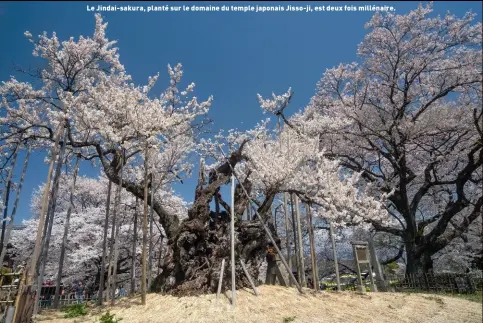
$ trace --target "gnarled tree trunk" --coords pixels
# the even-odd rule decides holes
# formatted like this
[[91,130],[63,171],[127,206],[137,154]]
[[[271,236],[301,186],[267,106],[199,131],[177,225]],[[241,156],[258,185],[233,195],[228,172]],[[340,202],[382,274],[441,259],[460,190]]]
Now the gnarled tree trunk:
[[[230,249],[230,236],[229,232],[230,216],[230,205],[224,201],[219,191],[221,186],[229,183],[231,171],[243,158],[241,152],[243,144],[238,151],[232,153],[228,161],[210,173],[210,177],[207,184],[202,173],[195,193],[195,200],[188,212],[188,218],[182,221],[169,214],[161,207],[162,203],[148,194],[148,202],[160,217],[160,221],[166,233],[167,239],[167,249],[164,258],[162,271],[152,283],[152,291],[167,292],[176,295],[194,295],[212,292],[216,292],[217,283],[219,278],[219,269],[223,258],[229,261]],[[239,184],[235,188],[235,221],[236,239],[235,243],[237,288],[251,286],[248,281],[239,262],[240,258],[244,259],[250,275],[256,279],[259,275],[259,269],[266,256],[269,240],[264,231],[262,224],[258,220],[240,221],[248,201]],[[280,244],[270,214],[270,208],[276,193],[266,195],[265,199],[258,207],[259,214],[264,218],[279,246]],[[115,171],[120,158],[116,156],[110,164],[104,163],[106,173],[113,182],[120,183]],[[139,198],[143,198],[143,183],[134,184],[128,182],[122,183],[125,188]],[[231,269],[228,265],[224,273],[223,290],[228,288],[231,275]],[[227,211],[215,212],[210,209],[210,202],[216,197],[217,202]],[[250,193],[251,187],[249,176],[244,181],[243,185]]]

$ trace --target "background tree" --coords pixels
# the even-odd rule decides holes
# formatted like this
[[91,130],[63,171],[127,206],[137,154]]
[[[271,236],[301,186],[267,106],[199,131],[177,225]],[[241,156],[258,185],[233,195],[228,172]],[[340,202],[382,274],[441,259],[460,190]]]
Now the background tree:
[[[320,136],[320,144],[326,148],[325,156],[339,158],[343,167],[349,172],[360,172],[373,197],[390,192],[386,207],[394,220],[389,226],[373,219],[369,221],[376,229],[397,236],[403,241],[407,263],[407,273],[433,270],[433,257],[454,240],[462,236],[481,215],[483,200],[481,191],[483,154],[482,149],[482,45],[481,23],[472,23],[476,14],[468,13],[460,19],[448,13],[445,17],[429,17],[432,10],[429,4],[425,7],[420,6],[406,15],[376,13],[366,26],[370,30],[357,50],[362,63],[342,64],[326,71],[317,86],[317,92],[308,107],[287,122],[299,131],[312,136]],[[334,120],[328,127],[327,120]]]

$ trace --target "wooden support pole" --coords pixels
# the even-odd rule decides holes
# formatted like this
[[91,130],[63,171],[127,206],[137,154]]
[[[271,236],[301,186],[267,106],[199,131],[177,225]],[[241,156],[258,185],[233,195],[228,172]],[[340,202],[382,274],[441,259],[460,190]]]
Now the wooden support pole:
[[297,281],[300,285],[301,283],[301,277],[300,272],[301,274],[300,265],[300,260],[298,256],[298,252],[299,248],[298,246],[297,229],[297,224],[294,205],[295,205],[294,199],[294,195],[290,194],[291,213],[292,221],[292,228],[294,247],[294,255],[295,267],[297,271]]
[[142,233],[143,231],[142,248],[142,254],[141,258],[142,262],[141,283],[141,304],[146,306],[147,280],[147,261],[146,256],[147,242],[148,220],[148,142],[146,142],[144,161],[144,203],[143,222]]
[[[288,266],[290,267],[290,271],[292,271],[291,247],[290,245],[289,226],[289,220],[288,209],[287,205],[288,205],[287,197],[287,193],[285,192],[283,193],[284,203],[283,201],[284,209],[284,218],[286,243],[286,247]],[[289,283],[288,281],[289,286],[292,286],[293,281],[292,280],[290,274],[289,275]]]
[[65,149],[66,151],[66,145],[68,134],[66,130],[63,135],[63,141],[59,151],[53,183],[53,186],[51,194],[51,205],[47,212],[49,213],[48,218],[46,225],[47,230],[43,233],[45,234],[43,244],[41,248],[39,268],[37,288],[36,291],[34,307],[34,315],[38,314],[39,308],[39,303],[42,285],[43,283],[46,264],[47,262],[50,245],[50,243],[54,221],[61,174],[61,169],[63,164]]
[[100,278],[98,298],[97,302],[98,306],[102,306],[104,298],[103,292],[105,287],[105,263],[107,251],[107,237],[108,233],[110,204],[111,196],[112,183],[110,179],[108,179],[108,188],[106,206],[106,213],[104,222],[103,239],[103,245],[101,263],[100,274]]
[[257,289],[253,281],[251,276],[248,271],[244,262],[243,259],[240,259],[240,262],[243,270],[248,279],[251,286],[254,291],[255,295],[258,296],[259,294]]
[[275,272],[277,279],[278,279],[281,286],[287,286],[287,285],[278,265],[277,263],[275,266]]
[[[8,208],[10,197],[9,199],[10,194],[12,182],[10,178],[7,182],[4,192],[5,197],[3,200],[4,205],[3,214],[2,227],[1,231],[0,244],[0,251],[2,251],[7,248],[6,247],[7,244],[5,242],[5,249],[4,246],[5,235],[6,229],[8,212]],[[13,173],[14,169],[16,156],[12,163],[9,173],[9,177],[11,177]],[[3,266],[3,262],[1,265]]]
[[306,287],[305,264],[304,266],[304,252],[302,235],[302,231],[300,215],[300,210],[298,201],[298,197],[296,195],[294,196],[295,202],[296,218],[297,224],[297,228],[298,250],[298,254],[300,273],[299,278],[300,276],[300,284],[304,287]]
[[120,242],[119,239],[119,235],[121,223],[121,200],[123,180],[123,169],[125,162],[125,149],[121,147],[121,155],[120,180],[119,184],[116,188],[115,205],[114,214],[119,218],[117,221],[113,221],[113,231],[115,228],[114,245],[113,250],[114,250],[112,267],[111,284],[111,307],[115,304],[116,297],[117,277],[118,261],[119,253],[119,246]]
[[154,210],[154,206],[153,208],[154,202],[154,177],[155,165],[152,161],[151,172],[151,182],[150,193],[151,197],[150,199],[151,203],[150,204],[149,227],[149,238],[148,261],[148,285],[147,287],[149,292],[151,291],[152,279],[153,252],[153,230]]
[[[14,203],[14,205],[7,228],[5,239],[5,246],[7,246],[10,240],[11,233],[13,229],[15,217],[19,202],[20,196],[22,189],[27,169],[31,151],[31,147],[29,145],[27,152],[18,188],[16,193],[16,197]],[[6,254],[7,248],[3,248],[0,257],[0,265],[3,265],[4,259]]]
[[44,190],[41,212],[39,220],[38,227],[36,235],[36,240],[28,277],[26,279],[26,285],[30,285],[33,281],[35,275],[40,251],[42,235],[45,224],[46,213],[48,205],[51,181],[54,165],[57,155],[59,151],[59,144],[61,135],[64,128],[64,123],[60,123],[56,134],[54,147],[52,149],[52,154],[48,172],[47,181],[45,185]]
[[[6,251],[8,242],[5,241],[5,233],[7,221],[8,209],[9,200],[9,196],[11,189],[12,179],[14,171],[19,150],[21,145],[20,141],[19,141],[11,157],[11,163],[9,171],[7,177],[6,182],[6,186],[3,192],[2,197],[3,207],[4,205],[3,216],[2,227],[0,241],[0,251],[3,252],[4,248]],[[3,266],[3,261],[0,265]],[[9,221],[12,222],[14,221]]]
[[383,291],[384,292],[388,291],[388,288],[386,280],[385,281],[383,270],[378,259],[373,239],[372,235],[370,235],[369,246],[371,263],[375,270],[376,276],[376,285],[379,291]]
[[134,295],[135,294],[136,284],[136,258],[137,236],[138,230],[137,226],[138,220],[138,197],[136,197],[135,204],[134,222],[133,229],[133,239],[131,255],[131,269],[130,276],[131,274],[130,289],[130,295]]
[[[276,243],[270,231],[264,222],[257,210],[254,210],[256,215],[258,219],[261,223],[267,235],[272,243],[278,254],[282,254]],[[290,276],[300,293],[303,294],[303,292],[300,284],[296,281],[295,276],[294,276],[292,271],[290,270],[288,265],[284,258],[285,257],[280,257],[281,260],[285,267],[289,273]],[[247,197],[251,200],[246,190],[242,184],[240,184],[243,190]]]
[[312,216],[309,204],[306,204],[306,219],[307,217],[310,245],[311,260],[312,272],[312,281],[314,290],[317,291],[319,290],[318,275],[318,271],[316,255],[315,247],[314,234],[312,220]]
[[54,309],[59,307],[60,294],[60,290],[62,281],[65,252],[67,245],[71,214],[74,207],[74,202],[75,188],[78,171],[80,159],[79,154],[76,158],[76,162],[74,168],[70,190],[69,204],[64,225],[64,230],[59,260],[58,270],[56,282],[56,286],[54,300]]
[[366,292],[365,287],[363,283],[362,278],[360,267],[359,259],[358,258],[357,249],[355,244],[353,244],[353,251],[355,259],[356,264],[357,276],[359,284],[360,291],[361,293],[365,293]]
[[20,315],[23,315],[20,313],[19,315],[19,313],[21,309],[19,305],[20,301],[22,297],[27,280],[30,274],[29,271],[30,271],[29,267],[27,267],[24,272],[22,276],[23,277],[20,277],[19,285],[18,286],[16,299],[14,304],[15,306],[15,311],[14,313],[12,322],[16,322],[16,318]]
[[231,237],[231,272],[232,294],[232,305],[233,309],[236,308],[236,296],[235,273],[235,235],[234,220],[235,198],[235,178],[233,174],[231,177],[231,199],[232,203],[231,212],[231,223],[230,227]]
[[333,254],[334,264],[336,276],[337,287],[337,291],[341,291],[340,280],[339,268],[338,263],[337,252],[334,234],[333,226],[332,222],[329,222],[330,231],[330,235],[331,239],[332,247]]
[[225,260],[223,257],[220,272],[220,273],[218,285],[216,298],[218,301],[221,291],[223,278],[225,262]]

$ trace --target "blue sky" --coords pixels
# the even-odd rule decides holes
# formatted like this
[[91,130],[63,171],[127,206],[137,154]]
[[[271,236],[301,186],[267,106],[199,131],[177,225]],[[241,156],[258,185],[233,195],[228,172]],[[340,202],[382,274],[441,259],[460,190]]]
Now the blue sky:
[[[291,86],[295,93],[288,114],[303,108],[314,94],[316,83],[326,68],[356,60],[356,49],[366,33],[364,25],[373,14],[369,12],[279,12],[252,13],[229,12],[102,12],[103,17],[109,24],[107,31],[108,39],[117,40],[122,62],[136,83],[145,83],[148,77],[160,71],[161,77],[155,90],[159,93],[168,86],[167,65],[184,64],[184,82],[196,82],[196,96],[203,99],[213,94],[214,100],[209,116],[214,120],[213,130],[237,128],[243,129],[252,127],[264,117],[258,105],[256,93],[268,96],[273,91],[283,93]],[[95,6],[109,2],[0,2],[0,81],[7,80],[11,74],[22,80],[29,80],[13,71],[12,62],[23,67],[38,66],[40,61],[32,56],[32,46],[22,34],[27,30],[36,36],[46,30],[50,35],[54,30],[62,41],[71,36],[92,35],[94,28],[94,13],[86,11],[88,5]],[[30,162],[16,221],[30,217],[29,205],[32,191],[46,179],[48,166],[43,162],[44,154],[36,151]],[[435,14],[443,14],[448,10],[461,17],[469,9],[478,14],[477,20],[481,21],[482,2],[435,2]],[[190,202],[193,198],[196,178],[175,186],[177,192]],[[400,15],[417,7],[419,2],[377,2],[376,4],[393,6]],[[373,2],[311,2],[312,6],[319,5],[351,5],[374,4]],[[189,2],[136,2],[136,5],[194,5]],[[96,176],[98,171],[91,168],[88,163],[81,166],[81,174]],[[251,5],[299,5],[293,2],[252,2]],[[204,5],[248,5],[242,2],[203,2]],[[135,3],[113,1],[109,4],[126,5]]]

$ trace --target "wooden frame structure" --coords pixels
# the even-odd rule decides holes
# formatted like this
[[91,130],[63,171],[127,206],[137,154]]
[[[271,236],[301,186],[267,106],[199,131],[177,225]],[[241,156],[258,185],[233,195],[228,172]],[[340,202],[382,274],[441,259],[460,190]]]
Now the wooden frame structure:
[[359,284],[360,291],[364,293],[366,292],[365,287],[362,281],[361,270],[360,264],[363,264],[368,266],[369,275],[371,284],[370,287],[372,292],[377,291],[375,286],[374,281],[369,251],[368,250],[368,243],[363,241],[355,241],[351,242],[353,249],[354,258],[357,272],[357,276]]

